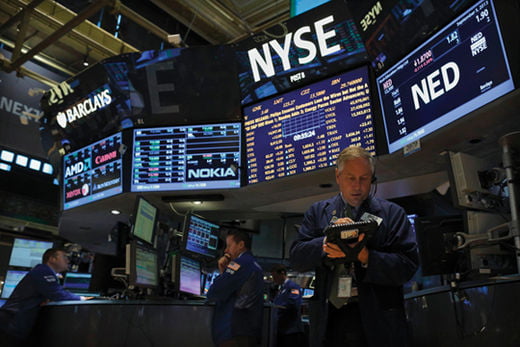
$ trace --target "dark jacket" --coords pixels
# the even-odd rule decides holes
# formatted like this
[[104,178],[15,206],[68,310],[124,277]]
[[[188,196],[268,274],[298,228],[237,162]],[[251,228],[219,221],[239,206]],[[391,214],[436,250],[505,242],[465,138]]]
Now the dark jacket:
[[[303,325],[301,321],[301,312],[302,296],[300,290],[300,286],[290,280],[286,280],[282,285],[279,292],[273,300],[273,304],[275,305],[277,324],[277,334],[280,335],[295,334],[293,333],[303,332]],[[277,306],[282,306],[283,308]]]
[[[411,278],[417,269],[418,263],[417,247],[413,230],[403,209],[396,204],[377,198],[369,198],[363,203],[354,219],[356,222],[366,212],[379,217],[382,221],[373,237],[368,241],[369,259],[367,268],[363,268],[359,262],[355,263],[355,269],[359,294],[359,302],[362,322],[369,346],[406,346],[406,323],[402,285]],[[323,337],[326,325],[327,309],[327,301],[333,277],[333,272],[322,249],[324,236],[323,229],[331,223],[334,217],[340,218],[345,205],[339,194],[333,198],[315,203],[305,214],[297,239],[291,247],[290,256],[291,266],[298,271],[316,270],[316,278],[314,302],[310,303],[311,323],[320,322],[315,343],[319,344]]]
[[0,310],[0,329],[3,329],[7,334],[20,339],[26,338],[29,334],[35,322],[40,306],[48,301],[80,300],[81,298],[63,289],[58,280],[54,271],[47,265],[43,264],[39,264],[32,269],[20,282],[16,287],[6,302]]
[[261,338],[262,330],[263,308],[263,275],[261,267],[257,264],[251,252],[247,251],[242,254],[228,265],[227,270],[215,279],[207,294],[208,301],[217,302],[213,317],[212,330],[213,341],[217,345],[234,337],[241,336],[251,336]]

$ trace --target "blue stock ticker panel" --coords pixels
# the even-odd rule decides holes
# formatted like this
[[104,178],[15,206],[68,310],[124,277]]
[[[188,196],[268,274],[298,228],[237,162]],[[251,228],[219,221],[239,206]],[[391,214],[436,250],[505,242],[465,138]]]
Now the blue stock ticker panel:
[[492,2],[488,0],[480,1],[463,13],[423,44],[377,78],[377,82],[389,149],[391,153],[449,124],[514,89],[514,85],[496,15]]
[[334,166],[338,155],[342,149],[351,145],[360,145],[375,155],[375,138],[372,120],[372,107],[370,93],[368,67],[361,67],[264,101],[244,108],[245,122],[245,135],[248,171],[248,184],[256,183],[324,168]]
[[133,136],[132,177],[131,192],[182,190],[240,188],[241,142],[241,123],[235,121],[234,123],[212,124],[139,129],[134,129]]
[[120,132],[96,142],[64,156],[63,161],[63,209],[65,210],[82,205],[118,194],[123,192],[122,179],[122,156],[119,150],[122,143],[122,136]]

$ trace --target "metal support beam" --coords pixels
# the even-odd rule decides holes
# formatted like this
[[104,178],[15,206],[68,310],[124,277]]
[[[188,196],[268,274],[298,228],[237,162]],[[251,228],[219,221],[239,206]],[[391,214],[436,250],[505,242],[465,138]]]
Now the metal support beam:
[[37,54],[42,50],[50,45],[56,41],[61,37],[80,24],[85,20],[107,5],[112,0],[98,0],[88,7],[83,11],[49,36],[42,41],[25,54],[21,56],[6,67],[10,72],[17,69],[23,64]]
[[31,11],[45,0],[34,0],[29,4],[22,10],[15,15],[11,17],[8,21],[1,26],[0,27],[0,34],[5,30],[15,23],[21,20],[25,12],[31,12]]
[[29,30],[29,18],[30,20],[32,10],[22,10],[23,13],[20,25],[19,26],[19,30],[16,39],[14,48],[12,54],[11,60],[14,61],[20,56],[22,47],[26,39],[28,28]]
[[170,42],[168,40],[169,33],[159,27],[155,24],[151,22],[131,9],[117,1],[113,8],[114,12],[118,13],[124,16],[140,26],[158,37],[162,40],[173,45],[175,47],[180,47],[180,45],[177,45]]

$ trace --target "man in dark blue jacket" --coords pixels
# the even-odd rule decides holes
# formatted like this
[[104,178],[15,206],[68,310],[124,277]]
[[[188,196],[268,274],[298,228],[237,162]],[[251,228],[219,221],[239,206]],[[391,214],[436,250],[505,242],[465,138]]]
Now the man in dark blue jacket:
[[69,262],[65,252],[60,249],[53,248],[45,251],[42,258],[42,263],[34,267],[20,282],[16,287],[6,302],[0,310],[0,331],[5,339],[2,344],[5,342],[7,346],[25,342],[35,322],[40,307],[50,301],[77,300],[84,300],[85,298],[70,293],[64,290],[58,281],[57,274],[67,270]]
[[218,266],[221,274],[215,279],[207,294],[208,301],[216,302],[212,325],[212,334],[215,345],[220,346],[256,346],[261,339],[263,311],[263,275],[262,270],[251,253],[251,238],[246,232],[239,230],[232,230],[227,234],[224,256],[219,259]]
[[[298,271],[316,270],[316,279],[314,301],[309,304],[311,323],[311,345],[344,346],[407,346],[407,332],[402,285],[412,277],[418,266],[417,244],[411,226],[403,209],[394,203],[370,196],[371,184],[375,180],[373,159],[369,153],[360,147],[349,147],[342,151],[337,159],[336,180],[340,190],[340,194],[332,198],[313,204],[306,213],[298,234],[298,238],[290,248],[291,266]],[[352,254],[346,254],[338,245],[328,242],[324,234],[324,229],[331,224],[350,223],[362,220],[375,220],[379,226],[372,238],[364,240],[364,234],[360,235],[357,243],[352,244]],[[342,259],[355,259],[347,261]]]
[[280,287],[273,301],[275,313],[276,324],[277,346],[282,347],[298,346],[299,347],[307,345],[304,342],[303,325],[301,319],[301,312],[302,296],[300,286],[294,282],[288,279],[286,267],[281,264],[277,264],[270,268],[274,283],[280,286]]

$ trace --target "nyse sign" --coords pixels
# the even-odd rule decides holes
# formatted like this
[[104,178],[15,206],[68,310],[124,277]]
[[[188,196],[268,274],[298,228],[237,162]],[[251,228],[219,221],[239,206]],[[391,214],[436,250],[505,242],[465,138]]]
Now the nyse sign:
[[[292,45],[301,50],[305,51],[305,55],[298,56],[297,61],[299,65],[307,64],[315,59],[319,51],[320,57],[324,57],[342,50],[341,44],[328,45],[327,40],[334,38],[337,32],[333,29],[325,29],[326,25],[334,26],[334,16],[330,15],[313,23],[313,26],[303,26],[299,28],[294,32],[287,33],[284,38],[282,46],[277,40],[272,40],[262,45],[262,53],[256,48],[248,50],[248,56],[255,83],[261,80],[260,70],[264,73],[266,77],[271,77],[275,75],[275,66],[271,52],[272,49],[278,56],[282,63],[283,71],[292,69],[290,56]],[[316,39],[310,41],[311,34],[314,31]]]

